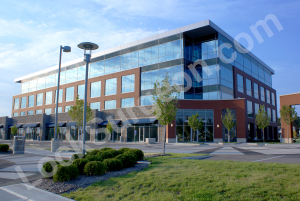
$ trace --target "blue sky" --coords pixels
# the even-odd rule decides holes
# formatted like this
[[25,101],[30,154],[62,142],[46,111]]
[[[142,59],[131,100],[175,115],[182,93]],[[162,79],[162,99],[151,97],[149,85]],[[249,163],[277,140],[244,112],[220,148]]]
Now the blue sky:
[[[122,1],[118,0],[61,0],[43,1],[29,0],[25,1],[16,0],[2,2],[0,9],[0,70],[1,74],[0,83],[0,116],[11,116],[12,96],[20,93],[21,89],[20,84],[14,83],[14,79],[58,64],[59,50],[59,45],[68,45],[72,47],[72,53],[63,55],[63,63],[83,56],[83,51],[77,48],[77,44],[84,41],[90,41],[96,43],[100,46],[99,51],[137,40],[162,32],[209,19],[233,37],[243,32],[248,33],[254,40],[254,46],[252,52],[276,71],[273,77],[273,88],[277,89],[278,106],[279,104],[279,95],[300,92],[299,81],[300,71],[299,67],[300,59],[299,50],[300,42],[299,38],[300,26],[300,1],[292,0],[265,0],[237,1],[187,0],[183,1],[173,0],[153,0],[149,1],[135,0]],[[256,41],[249,27],[259,20],[263,20],[267,14],[274,14],[278,19],[283,27],[283,31],[278,31],[273,24],[269,23],[274,35],[269,38],[263,29],[259,29],[265,42],[260,44]],[[246,45],[245,41],[240,42]],[[297,112],[300,113],[300,107]]]

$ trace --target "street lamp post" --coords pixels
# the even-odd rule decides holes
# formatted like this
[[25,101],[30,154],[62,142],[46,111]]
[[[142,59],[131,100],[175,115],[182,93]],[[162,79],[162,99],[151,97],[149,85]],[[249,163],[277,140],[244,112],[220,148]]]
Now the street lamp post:
[[52,139],[51,144],[51,150],[52,152],[56,152],[59,147],[59,142],[57,138],[58,133],[57,132],[58,128],[57,130],[58,113],[58,107],[59,93],[60,77],[61,65],[62,51],[67,52],[71,52],[71,47],[69,46],[60,46],[60,55],[59,60],[58,77],[57,85],[56,100],[56,107],[55,112],[56,110],[55,119],[55,130],[54,139]]
[[[86,61],[86,65],[85,80],[85,84],[84,101],[83,124],[83,128],[82,145],[82,149],[84,155],[85,153],[85,145],[86,127],[86,119],[87,101],[87,95],[88,77],[88,67],[91,57],[92,50],[95,50],[99,48],[100,47],[96,44],[88,42],[83,42],[77,45],[80,49],[84,49],[84,61]],[[89,50],[90,52],[88,53],[85,51]]]

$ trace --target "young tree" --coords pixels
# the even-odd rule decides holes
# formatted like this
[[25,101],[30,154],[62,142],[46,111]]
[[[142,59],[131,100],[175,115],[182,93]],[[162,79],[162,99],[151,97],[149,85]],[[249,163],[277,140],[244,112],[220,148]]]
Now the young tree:
[[269,126],[270,122],[270,117],[268,117],[267,112],[265,110],[265,106],[263,105],[261,105],[259,109],[259,111],[257,115],[256,116],[255,122],[256,120],[256,124],[260,130],[261,128],[263,132],[263,142],[265,142],[264,132],[265,128]]
[[166,77],[161,81],[163,82],[156,81],[156,83],[154,83],[154,88],[153,97],[152,97],[154,104],[153,102],[154,109],[153,113],[156,117],[160,124],[164,126],[165,127],[165,131],[163,143],[163,154],[165,154],[166,129],[166,125],[170,124],[174,119],[175,121],[176,113],[178,108],[177,106],[178,100],[177,96],[174,96],[172,92],[177,89],[170,85],[169,78],[167,74]]
[[[112,135],[113,131],[113,126],[109,120],[108,123],[105,129],[105,133],[109,136],[110,135]],[[108,141],[108,138],[107,139]]]
[[236,124],[234,121],[234,116],[228,108],[226,109],[226,113],[223,117],[222,115],[222,122],[227,130],[228,130],[228,142],[230,142],[230,132],[232,129]]
[[[60,129],[58,125],[57,126],[57,137],[58,137],[60,133]],[[54,135],[56,133],[55,126],[54,128]]]
[[295,108],[288,106],[284,105],[283,105],[281,110],[280,108],[280,115],[281,117],[288,126],[287,132],[287,136],[289,136],[290,124],[297,119],[297,111],[296,113]]
[[195,139],[196,131],[196,130],[200,130],[199,131],[203,128],[203,124],[204,124],[201,118],[199,121],[198,116],[199,118],[199,114],[195,113],[197,114],[191,116],[191,117],[188,118],[188,124],[191,128],[193,131],[193,139]]
[[16,128],[16,123],[12,128],[11,126],[11,131],[12,135],[16,136],[15,135],[17,134],[18,130],[17,126]]
[[[76,98],[75,105],[70,107],[70,109],[68,111],[69,116],[71,117],[72,121],[76,122],[77,127],[79,128],[83,126],[83,120],[84,104],[84,100],[80,100],[78,95]],[[87,108],[86,119],[87,125],[93,118],[93,116],[91,108],[88,105]]]

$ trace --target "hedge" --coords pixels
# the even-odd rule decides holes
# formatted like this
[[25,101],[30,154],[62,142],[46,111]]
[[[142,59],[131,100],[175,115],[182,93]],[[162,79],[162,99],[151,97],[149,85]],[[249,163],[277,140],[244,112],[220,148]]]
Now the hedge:
[[123,154],[131,149],[129,148],[125,147],[118,150],[121,154]]
[[114,158],[114,154],[110,151],[103,151],[99,152],[96,156],[98,156],[102,158],[103,159]]
[[55,182],[62,181],[69,181],[69,180],[77,178],[80,174],[79,175],[79,170],[76,165],[71,165],[67,166],[57,165],[56,167],[55,165],[54,171],[56,171],[56,172],[53,177],[53,181]]
[[84,174],[84,166],[89,162],[86,158],[82,158],[80,159],[75,159],[72,164],[76,166],[79,170],[80,175],[81,174]]
[[110,171],[118,171],[122,169],[123,168],[123,164],[122,164],[121,160],[113,158],[109,159],[106,159],[103,161],[104,165],[108,166],[107,167],[107,170]]
[[42,169],[42,173],[45,178],[52,178],[53,175],[49,173],[52,173],[54,167],[58,165],[60,163],[57,161],[47,161],[49,162],[44,163]]
[[84,154],[80,153],[76,154],[73,154],[71,157],[71,161],[73,161],[77,159],[83,158],[86,156]]
[[96,155],[96,156],[93,155],[89,156],[89,155],[85,158],[89,161],[97,161],[102,162],[103,160],[100,156]]
[[99,149],[94,149],[94,150],[87,152],[87,156],[94,156],[98,154],[98,153],[102,151]]
[[132,152],[137,156],[137,160],[143,160],[144,156],[143,150],[142,152],[140,149],[131,149],[127,152],[125,153]]
[[0,152],[7,152],[9,149],[9,145],[7,144],[0,144]]
[[84,173],[87,175],[101,175],[105,174],[105,173],[107,169],[107,168],[102,162],[96,161],[90,161],[92,162],[88,162],[85,166],[84,169]]
[[117,159],[121,161],[123,165],[124,168],[133,167],[136,163],[137,162],[136,158],[137,156],[133,153],[124,153],[126,154],[122,154],[115,157],[115,159]]

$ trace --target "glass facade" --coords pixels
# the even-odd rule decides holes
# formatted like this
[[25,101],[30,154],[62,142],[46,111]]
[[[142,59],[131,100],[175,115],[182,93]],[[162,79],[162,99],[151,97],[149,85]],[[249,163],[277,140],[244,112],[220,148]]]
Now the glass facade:
[[252,96],[252,90],[251,81],[248,79],[246,79],[246,91],[247,95]]
[[15,117],[18,116],[18,113],[13,113],[14,118]]
[[270,121],[272,121],[271,116],[271,109],[269,108],[267,108],[267,114],[270,119]]
[[93,102],[95,103],[90,103],[90,108],[93,109],[98,109],[100,112],[100,102]]
[[[59,89],[59,98],[58,102],[61,103],[62,103],[63,97],[63,89]],[[54,103],[56,103],[56,100],[57,96],[56,98],[57,94],[57,90],[55,90],[55,96]]]
[[33,107],[34,105],[34,95],[32,95],[28,97],[28,107]]
[[256,103],[254,104],[255,108],[255,114],[256,116],[259,112],[259,106],[260,108],[259,104]]
[[152,98],[154,96],[150,95],[148,96],[141,96],[140,99],[140,105],[142,106],[153,105],[154,102]]
[[91,83],[91,96],[90,94],[91,98],[97,97],[100,97],[101,95],[101,81],[97,81],[99,82],[95,82]]
[[28,110],[27,115],[33,115],[35,113],[33,111],[29,111]]
[[42,110],[37,110],[36,109],[35,114],[42,114]]
[[36,97],[36,106],[40,106],[43,105],[43,93],[39,93],[41,94],[37,94]]
[[84,98],[85,89],[85,85],[78,85],[77,90],[77,95],[80,97],[78,98],[83,100]]
[[266,102],[270,104],[271,103],[270,100],[270,91],[266,89]]
[[20,116],[25,116],[26,114],[26,112],[22,112],[21,111]]
[[113,95],[117,93],[117,78],[113,78],[111,79],[107,79],[105,85],[105,95]]
[[265,101],[265,92],[264,87],[260,87],[260,89],[261,101]]
[[253,83],[254,93],[254,98],[259,99],[258,85],[259,84]]
[[52,91],[48,92],[46,92],[45,105],[52,104]]
[[134,92],[135,82],[135,76],[133,73],[132,75],[122,76],[122,93]]
[[52,109],[51,108],[47,108],[46,110],[45,108],[45,113],[46,115],[50,115],[52,113]]
[[122,99],[121,102],[121,107],[123,108],[130,107],[134,107],[134,98],[125,98],[127,99]]
[[272,92],[271,91],[272,104],[273,105],[275,106],[276,104],[275,94]]
[[247,100],[247,113],[248,117],[253,117],[253,109],[252,102]]
[[112,100],[108,101],[105,101],[105,109],[115,109],[116,107],[116,100]]
[[68,112],[71,106],[65,106],[65,112]]
[[242,76],[238,74],[237,75],[237,88],[239,92],[244,93],[244,89],[243,76]]
[[[176,130],[177,142],[213,142],[214,137],[213,124],[214,117],[213,116],[213,110],[191,110],[179,109],[177,110],[176,119]],[[204,124],[203,129],[199,130],[198,130],[194,133],[193,131],[187,123],[188,122],[188,118],[196,113],[199,114],[199,121],[201,118]]]
[[27,97],[22,97],[21,100],[21,108],[26,108],[27,100],[26,102]]
[[70,101],[74,101],[74,87],[68,87],[70,88],[66,88],[66,102]]
[[17,99],[14,99],[14,109],[19,109],[19,98],[15,98]]
[[276,112],[273,108],[272,113],[272,122],[276,123],[276,118],[277,120],[276,116]]

